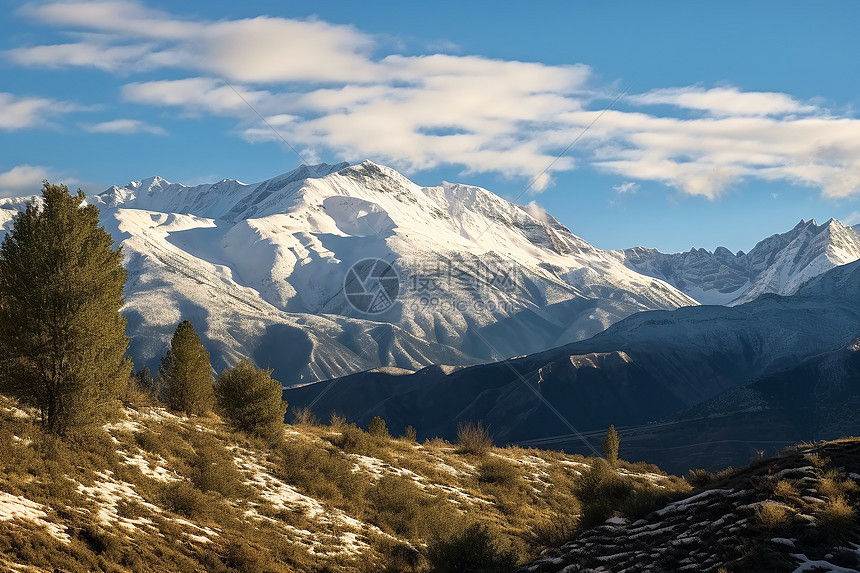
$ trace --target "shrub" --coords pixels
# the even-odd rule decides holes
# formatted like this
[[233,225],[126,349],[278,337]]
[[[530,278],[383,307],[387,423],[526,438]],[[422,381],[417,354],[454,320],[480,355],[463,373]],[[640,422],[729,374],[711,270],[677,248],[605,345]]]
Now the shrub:
[[828,465],[829,465],[831,461],[830,458],[822,455],[817,452],[814,452],[807,455],[806,458],[814,467],[819,468],[823,468]]
[[677,494],[665,488],[660,488],[649,485],[635,489],[620,504],[619,509],[622,515],[631,520],[635,520],[644,517],[656,509],[677,498]]
[[163,454],[166,452],[160,436],[148,428],[135,433],[134,438],[135,442],[138,446],[142,450],[156,454]]
[[470,421],[466,423],[458,423],[457,440],[458,452],[479,455],[484,454],[489,448],[493,447],[493,439],[489,432],[488,428],[484,428],[480,421],[476,424]]
[[855,521],[856,513],[854,509],[848,501],[842,497],[836,497],[830,499],[816,511],[816,515],[825,528],[833,531],[844,532],[857,526]]
[[309,408],[305,406],[304,407],[294,406],[291,410],[294,425],[306,425],[313,426],[318,425],[319,422],[314,412]]
[[622,505],[633,492],[633,484],[627,479],[619,475],[604,458],[596,458],[592,463],[591,467],[582,474],[576,486],[578,496],[584,505],[581,521],[583,527],[588,528],[604,520],[612,515],[615,510],[620,509]]
[[346,425],[347,421],[345,416],[336,412],[337,411],[332,411],[329,420],[329,424],[332,429],[339,429]]
[[352,423],[341,428],[340,435],[325,437],[331,443],[347,453],[357,453],[362,454],[371,450],[369,437],[367,433]]
[[788,507],[783,504],[767,500],[755,508],[755,514],[757,522],[766,530],[773,530],[785,526],[790,522],[792,517]]
[[277,439],[282,433],[287,406],[286,402],[282,400],[283,390],[279,382],[271,378],[272,369],[259,369],[246,360],[241,360],[237,365],[222,372],[214,389],[217,405],[233,428],[269,440]]
[[531,524],[528,540],[529,544],[538,552],[543,549],[558,548],[572,539],[575,535],[579,528],[578,507],[572,507],[570,513],[556,514],[539,519]]
[[617,473],[604,459],[596,458],[589,469],[583,473],[577,483],[577,489],[580,499],[586,503],[596,502],[616,505],[625,499],[633,490],[633,486],[631,482]]
[[702,488],[712,483],[715,477],[713,473],[701,468],[697,469],[690,469],[686,477],[687,482],[694,488]]
[[485,483],[497,484],[502,486],[509,487],[521,480],[521,476],[514,464],[507,460],[497,456],[490,456],[479,465],[478,472],[478,481]]
[[234,539],[227,543],[224,552],[223,562],[230,570],[239,573],[259,573],[266,570],[266,566],[270,560],[265,551],[251,545],[246,541],[238,539]]
[[514,553],[501,547],[499,540],[492,534],[487,526],[475,523],[468,526],[460,532],[443,541],[431,541],[428,546],[427,555],[433,573],[457,573],[461,572],[484,573],[500,573],[514,570],[516,558]]
[[385,530],[407,539],[425,539],[454,523],[459,514],[445,498],[432,495],[424,491],[411,479],[394,475],[387,475],[378,479],[375,484],[368,489],[366,496],[375,517],[372,521]]
[[382,562],[379,566],[371,567],[369,562],[366,569],[375,573],[382,571],[386,573],[398,573],[424,571],[425,559],[421,551],[416,547],[410,544],[401,542],[385,537],[380,537],[377,542],[382,556]]
[[90,549],[90,550],[98,555],[107,554],[116,554],[120,548],[120,543],[116,536],[106,531],[101,527],[91,524],[83,528],[78,532],[78,536]]
[[242,480],[242,476],[237,468],[231,455],[222,447],[207,441],[203,441],[195,446],[196,455],[192,462],[192,468],[191,479],[195,486],[204,492],[214,491],[225,497],[233,497],[244,493],[245,488]]
[[359,472],[352,471],[355,463],[339,452],[327,450],[316,444],[302,440],[284,440],[276,451],[283,460],[277,472],[286,482],[296,486],[311,496],[338,505],[343,505],[345,501],[354,506],[363,505],[365,492],[368,486],[366,477]]
[[795,484],[785,479],[781,479],[777,481],[773,487],[773,492],[774,496],[783,501],[791,501],[795,500],[800,496],[800,492]]
[[197,518],[206,516],[209,510],[210,498],[204,494],[189,483],[184,481],[170,483],[165,489],[163,495],[165,505],[169,510],[189,518]]
[[384,419],[377,415],[372,418],[368,426],[367,432],[370,435],[377,438],[390,438],[390,434],[388,430],[387,425]]

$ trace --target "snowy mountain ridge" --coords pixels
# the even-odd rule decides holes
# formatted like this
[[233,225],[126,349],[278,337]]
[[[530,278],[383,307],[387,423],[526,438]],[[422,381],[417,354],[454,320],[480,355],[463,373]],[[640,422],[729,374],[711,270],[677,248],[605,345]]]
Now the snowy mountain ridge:
[[[417,369],[432,364],[464,365],[529,353],[594,335],[621,318],[642,310],[675,308],[697,302],[664,282],[628,269],[612,254],[596,249],[549,216],[528,211],[480,187],[450,183],[422,188],[391,168],[367,163],[307,166],[253,185],[226,179],[210,185],[184,186],[154,176],[87,198],[101,208],[101,222],[123,249],[128,274],[123,311],[129,320],[130,351],[137,365],[155,368],[178,321],[190,319],[210,349],[216,371],[244,356],[275,369],[275,376],[289,386],[379,367]],[[377,259],[397,276],[385,307],[364,308],[355,303],[367,281],[367,259]],[[24,201],[0,201],[6,229]]]
[[[86,200],[101,208],[101,222],[122,247],[129,276],[125,292],[132,355],[137,365],[155,368],[178,321],[191,319],[211,351],[216,371],[244,356],[275,369],[275,376],[287,385],[302,384],[384,366],[414,371],[430,364],[467,365],[537,352],[587,338],[635,312],[697,305],[695,285],[713,287],[712,282],[688,280],[698,272],[689,263],[682,274],[660,271],[667,255],[651,250],[603,251],[594,247],[546,213],[516,205],[481,187],[452,183],[423,188],[392,169],[366,161],[357,165],[346,164],[306,166],[253,185],[227,179],[212,184],[184,186],[157,176],[111,188]],[[377,259],[397,277],[389,293],[377,284],[373,293],[363,293],[369,274],[367,259]],[[29,198],[0,199],[0,220],[5,230]],[[364,308],[355,300],[372,296],[389,304]],[[743,269],[724,248],[714,254]],[[761,277],[769,271],[766,258],[758,257]],[[830,264],[804,265],[809,273]]]
[[750,301],[765,293],[774,293],[785,296],[793,294],[807,281],[834,267],[852,262],[860,258],[860,235],[855,228],[846,226],[833,218],[821,225],[812,220],[802,220],[790,231],[769,237],[761,241],[748,253],[741,251],[735,254],[720,246],[713,253],[702,248],[683,253],[666,254],[654,249],[638,247],[615,252],[628,267],[644,274],[664,280],[704,304],[722,304],[735,305]]

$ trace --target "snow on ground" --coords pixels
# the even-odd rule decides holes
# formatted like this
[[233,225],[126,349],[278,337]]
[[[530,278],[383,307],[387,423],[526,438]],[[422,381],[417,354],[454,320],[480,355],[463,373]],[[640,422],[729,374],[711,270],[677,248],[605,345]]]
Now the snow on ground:
[[131,455],[121,450],[115,452],[124,458],[122,462],[127,465],[134,466],[138,468],[144,476],[163,482],[180,481],[182,478],[172,471],[166,468],[167,462],[163,457],[159,456],[155,464],[145,458],[139,453]]
[[0,491],[0,521],[6,521],[18,519],[32,522],[46,529],[50,535],[57,539],[66,543],[70,542],[70,538],[63,527],[51,522],[46,521],[47,514],[43,505],[30,500],[26,498]]
[[36,415],[36,411],[31,411],[29,412],[25,410],[12,406],[8,407],[4,407],[3,410],[8,413],[17,418],[24,419],[33,419]]
[[706,503],[705,499],[710,496],[725,495],[733,492],[729,489],[715,489],[708,490],[690,497],[671,503],[656,511],[657,515],[663,516],[667,514],[681,511],[685,511],[691,506],[697,505],[701,503]]
[[326,508],[315,499],[300,493],[293,487],[285,483],[269,473],[265,467],[252,458],[252,453],[238,448],[234,448],[235,461],[239,469],[251,475],[245,483],[256,487],[260,493],[260,497],[277,510],[299,511],[306,517],[324,526],[333,526],[336,531],[341,527],[346,527],[355,531],[339,531],[337,535],[309,531],[263,516],[253,507],[244,513],[251,518],[276,524],[293,536],[304,545],[311,554],[324,555],[359,554],[370,546],[360,538],[364,530],[387,536],[377,526],[371,526],[351,517],[340,510],[332,508]]
[[130,530],[135,530],[139,526],[151,525],[151,520],[141,517],[133,519],[118,516],[117,504],[122,500],[136,502],[154,512],[161,512],[160,508],[144,500],[136,491],[133,484],[119,480],[114,479],[110,470],[103,472],[96,472],[96,476],[101,479],[94,482],[93,486],[78,485],[77,490],[94,501],[98,507],[97,518],[104,524],[116,523]]
[[127,407],[126,412],[143,419],[161,423],[166,422],[187,422],[188,418],[184,416],[179,416],[169,412],[166,408],[160,407],[152,407],[135,410]]
[[130,420],[124,420],[105,424],[101,427],[109,432],[120,431],[128,431],[133,433],[141,430],[140,424],[134,421]]
[[622,475],[633,478],[638,478],[646,480],[656,487],[661,488],[665,488],[665,486],[660,483],[666,479],[666,476],[660,474],[649,472],[638,472],[630,471],[624,468],[618,468],[617,472]]
[[180,518],[175,518],[173,521],[195,531],[200,532],[196,534],[192,533],[186,533],[187,537],[191,540],[203,543],[207,543],[211,542],[211,538],[219,536],[218,532],[208,527],[202,527],[184,519]]
[[349,457],[356,461],[356,468],[352,471],[356,471],[359,469],[363,469],[368,472],[377,479],[387,475],[395,475],[413,480],[419,485],[424,487],[425,478],[408,469],[396,467],[380,459],[372,457],[355,454],[349,454]]
[[800,563],[793,573],[800,573],[810,571],[826,571],[834,573],[857,573],[856,569],[843,567],[832,564],[825,560],[811,560],[803,554],[789,554],[794,558],[801,562]]
[[[456,503],[463,501],[475,503],[493,503],[476,497],[456,486],[433,483],[428,483],[426,478],[408,469],[394,466],[377,458],[355,454],[349,454],[357,462],[353,471],[365,470],[377,479],[386,475],[395,475],[409,479],[425,490],[429,488],[441,490],[449,495],[449,501]],[[458,471],[450,465],[442,463],[447,472],[455,476],[472,475]]]
[[326,508],[315,499],[300,493],[294,488],[269,473],[265,467],[253,459],[251,453],[236,448],[234,460],[240,470],[251,476],[245,483],[258,489],[261,497],[276,509],[299,510],[309,518],[323,520],[327,512]]

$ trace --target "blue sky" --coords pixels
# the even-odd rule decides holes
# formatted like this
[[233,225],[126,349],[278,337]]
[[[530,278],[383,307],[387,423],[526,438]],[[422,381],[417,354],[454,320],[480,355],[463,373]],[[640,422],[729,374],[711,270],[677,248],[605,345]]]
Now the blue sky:
[[444,180],[479,184],[522,204],[535,202],[597,247],[651,246],[669,252],[698,247],[748,250],[761,238],[790,229],[800,218],[860,223],[860,50],[855,31],[860,5],[853,2],[611,2],[445,2],[423,3],[324,2],[299,5],[291,2],[0,2],[0,195],[36,193],[44,177],[92,192],[157,174],[188,185],[230,178],[253,182],[293,169],[302,161],[258,118],[243,97],[309,162],[370,159],[399,169],[420,184],[432,185]]

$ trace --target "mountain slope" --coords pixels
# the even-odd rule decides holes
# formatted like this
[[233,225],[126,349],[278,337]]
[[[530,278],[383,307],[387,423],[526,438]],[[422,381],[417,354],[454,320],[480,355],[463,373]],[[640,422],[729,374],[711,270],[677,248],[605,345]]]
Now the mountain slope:
[[[760,447],[762,441],[784,444],[798,440],[790,428],[772,437],[749,425],[701,421],[706,413],[676,432],[666,425],[642,426],[659,419],[674,420],[673,416],[755,379],[800,365],[804,360],[849,344],[860,332],[860,261],[833,269],[809,282],[789,298],[771,294],[735,307],[705,306],[639,313],[617,323],[599,335],[563,347],[508,361],[448,371],[430,368],[412,375],[369,372],[285,392],[293,404],[313,404],[322,416],[335,409],[362,423],[379,414],[395,424],[407,419],[419,429],[419,434],[453,436],[460,421],[480,420],[494,428],[497,441],[549,445],[579,452],[584,447],[568,426],[547,408],[546,401],[580,432],[595,432],[591,444],[599,444],[600,433],[610,424],[630,427],[637,458],[664,465],[671,471],[684,471],[697,464],[697,444],[725,439],[747,445],[729,450],[729,463],[746,463],[752,446]],[[722,438],[720,433],[743,427],[746,434]],[[713,456],[718,464],[726,458]]]
[[[9,398],[0,397],[0,571],[52,573],[127,572],[231,572],[304,573],[388,571],[426,571],[428,541],[444,541],[476,522],[490,525],[495,539],[515,552],[518,563],[533,559],[539,548],[531,529],[551,519],[574,525],[576,516],[567,512],[580,505],[577,481],[598,460],[548,451],[487,447],[479,453],[466,453],[441,440],[420,444],[412,440],[373,435],[343,423],[336,426],[305,424],[288,426],[277,440],[261,441],[233,432],[215,415],[185,418],[139,398],[116,421],[61,440],[39,431],[36,412],[18,409]],[[621,469],[633,492],[657,503],[689,490],[684,481],[655,470],[625,464]]]
[[790,231],[772,236],[759,242],[749,253],[733,254],[722,246],[713,252],[702,249],[693,249],[686,253],[665,254],[653,249],[638,247],[615,252],[628,267],[644,274],[664,280],[704,304],[741,304],[766,293],[790,295],[797,291],[803,283],[831,268],[860,259],[860,236],[855,229],[832,219],[818,226],[814,220],[800,222]]
[[[244,356],[275,369],[275,376],[285,384],[300,384],[385,365],[415,370],[432,363],[463,365],[529,353],[590,336],[617,320],[641,310],[696,304],[692,299],[663,282],[629,270],[612,255],[594,248],[546,214],[532,213],[481,188],[447,183],[433,187],[420,187],[391,169],[366,162],[352,167],[346,164],[307,166],[255,185],[229,180],[190,188],[155,177],[111,189],[87,199],[101,208],[101,221],[122,247],[129,276],[125,294],[132,356],[138,366],[156,367],[175,325],[182,319],[192,320],[210,350],[217,371]],[[22,201],[6,200],[1,211],[7,224]],[[372,279],[380,267],[392,274],[382,282]],[[360,263],[375,258],[382,263]]]
[[860,539],[857,524],[858,496],[860,489],[860,441],[853,439],[791,449],[775,459],[763,460],[737,472],[727,471],[718,476],[695,475],[702,481],[714,480],[681,499],[673,502],[635,521],[617,518],[577,535],[552,555],[520,568],[520,573],[534,573],[612,571],[785,571],[857,571],[860,565],[857,549]]

